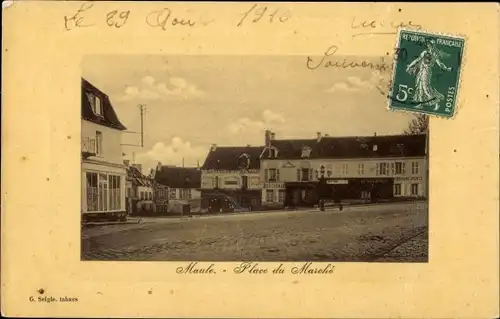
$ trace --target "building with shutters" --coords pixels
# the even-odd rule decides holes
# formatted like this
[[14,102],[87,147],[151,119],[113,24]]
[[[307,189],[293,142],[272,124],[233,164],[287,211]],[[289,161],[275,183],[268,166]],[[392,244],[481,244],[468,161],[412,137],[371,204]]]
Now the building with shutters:
[[180,167],[165,165],[163,165],[159,162],[155,170],[153,170],[149,176],[158,184],[158,195],[163,192],[165,186],[168,189],[166,199],[163,200],[158,197],[156,201],[158,204],[163,203],[163,205],[167,204],[167,213],[175,214],[192,213],[197,213],[201,211],[201,194],[200,190],[201,178],[201,173],[199,169],[194,167]]
[[214,213],[251,210],[255,210],[261,208],[261,189],[260,156],[264,148],[263,146],[222,147],[213,144],[201,169],[202,178],[201,185],[202,208],[204,212],[209,212]]
[[126,168],[122,161],[121,134],[126,128],[119,120],[107,95],[83,78],[81,84],[81,109],[82,113],[81,126],[81,149],[82,184],[81,190],[82,194],[81,211],[83,221],[94,219],[126,219],[125,188]]
[[371,201],[375,198],[389,199],[395,197],[422,198],[426,196],[427,189],[427,163],[426,156],[427,142],[426,135],[409,135],[338,137],[323,136],[319,132],[315,138],[303,139],[277,140],[272,132],[266,131],[265,144],[261,157],[261,176],[263,184],[261,196],[263,206],[270,207],[297,206],[312,206],[317,204],[320,195],[318,190],[323,188],[323,193],[333,193],[351,201]]

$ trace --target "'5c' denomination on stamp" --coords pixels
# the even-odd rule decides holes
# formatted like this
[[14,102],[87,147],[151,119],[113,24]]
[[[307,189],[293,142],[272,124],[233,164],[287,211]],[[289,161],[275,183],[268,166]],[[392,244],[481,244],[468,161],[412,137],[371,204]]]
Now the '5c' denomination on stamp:
[[398,33],[396,53],[389,96],[389,107],[394,110],[404,110],[451,118],[455,113],[460,80],[461,67],[465,42],[464,38],[446,35],[428,33],[421,31],[413,31],[401,29]]

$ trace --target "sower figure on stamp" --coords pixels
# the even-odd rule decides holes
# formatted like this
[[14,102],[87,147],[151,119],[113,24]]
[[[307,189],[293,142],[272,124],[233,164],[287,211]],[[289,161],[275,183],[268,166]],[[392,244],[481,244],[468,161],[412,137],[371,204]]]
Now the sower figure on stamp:
[[440,59],[449,57],[449,54],[443,52],[436,48],[434,40],[426,43],[426,47],[419,57],[414,60],[407,66],[406,71],[410,74],[416,76],[415,89],[413,101],[417,103],[416,108],[421,108],[428,105],[433,106],[435,111],[440,108],[440,102],[444,99],[444,95],[437,91],[431,84],[432,74],[432,69],[436,63],[443,71],[451,71],[452,67],[447,67]]

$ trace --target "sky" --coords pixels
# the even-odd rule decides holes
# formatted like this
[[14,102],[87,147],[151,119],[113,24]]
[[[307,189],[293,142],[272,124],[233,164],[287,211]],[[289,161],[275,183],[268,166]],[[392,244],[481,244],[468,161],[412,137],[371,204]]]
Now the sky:
[[[276,139],[299,138],[315,138],[317,132],[334,136],[348,136],[400,134],[407,128],[412,116],[405,113],[388,111],[386,107],[386,96],[380,89],[386,87],[390,77],[390,71],[379,72],[368,68],[319,68],[312,70],[306,67],[307,57],[294,55],[274,56],[225,56],[179,55],[175,56],[157,55],[91,55],[82,60],[82,76],[108,95],[115,110],[128,131],[140,132],[140,117],[139,104],[147,105],[144,120],[144,147],[123,146],[124,159],[129,159],[142,164],[146,171],[156,166],[159,160],[163,165],[173,165],[191,167],[203,164],[211,144],[222,146],[253,145],[264,145],[264,130],[269,129],[276,133]],[[140,144],[140,135],[131,133],[123,133],[122,144]],[[355,59],[380,61],[380,57],[355,57]],[[322,57],[312,57],[318,62]]]

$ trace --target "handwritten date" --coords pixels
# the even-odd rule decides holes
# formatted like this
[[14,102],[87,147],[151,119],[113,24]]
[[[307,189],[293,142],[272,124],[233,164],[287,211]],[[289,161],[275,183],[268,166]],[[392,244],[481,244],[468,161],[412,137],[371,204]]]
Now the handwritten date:
[[195,20],[191,19],[176,17],[172,16],[172,11],[168,8],[163,8],[163,9],[149,13],[146,17],[146,22],[149,26],[154,27],[160,27],[164,32],[167,28],[167,26],[184,26],[191,27],[195,26],[197,22]]
[[250,20],[251,23],[257,23],[265,17],[269,18],[268,23],[272,23],[276,21],[283,23],[287,21],[290,17],[289,12],[283,12],[278,9],[274,10],[270,9],[266,6],[259,6],[258,4],[254,4],[249,10],[245,12],[237,25],[239,27],[243,25],[246,20]]
[[120,12],[117,10],[113,10],[107,14],[106,19],[108,26],[113,27],[119,28],[126,24],[130,14],[130,10]]
[[64,26],[67,31],[72,30],[73,28],[94,26],[92,25],[94,24],[84,24],[84,18],[83,13],[87,11],[92,8],[94,4],[92,3],[83,3],[77,11],[72,15],[68,16],[64,16]]
[[[73,15],[64,16],[64,26],[67,31],[77,28],[94,26],[96,24],[91,24],[84,22],[85,18],[84,14],[89,12],[92,7],[93,9],[94,3],[84,2],[80,7]],[[109,27],[121,28],[127,22],[130,15],[130,10],[124,11],[114,10],[107,13],[105,19]]]

